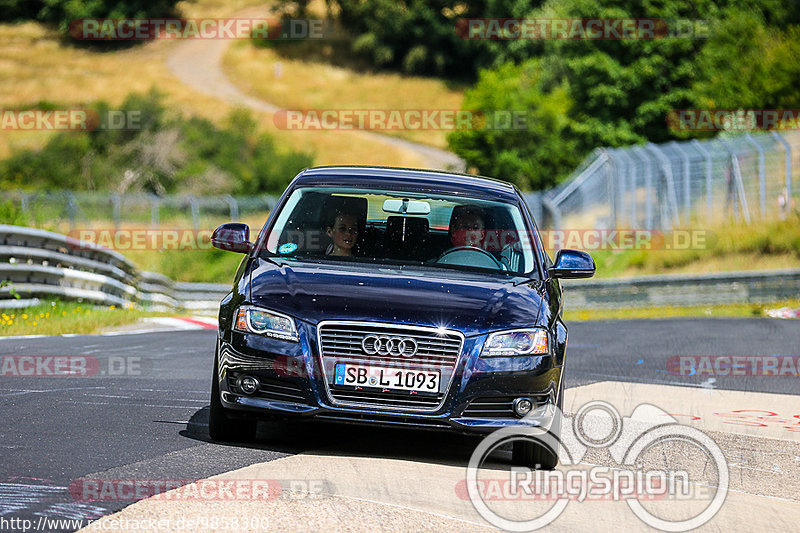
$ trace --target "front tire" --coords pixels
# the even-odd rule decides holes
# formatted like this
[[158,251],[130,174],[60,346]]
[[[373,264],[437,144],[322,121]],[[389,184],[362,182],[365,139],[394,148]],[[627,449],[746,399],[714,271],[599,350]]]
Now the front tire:
[[245,441],[249,441],[254,439],[256,434],[257,420],[239,419],[229,418],[228,411],[221,402],[218,378],[218,354],[215,354],[209,415],[209,421],[208,425],[210,438],[214,441],[228,442]]

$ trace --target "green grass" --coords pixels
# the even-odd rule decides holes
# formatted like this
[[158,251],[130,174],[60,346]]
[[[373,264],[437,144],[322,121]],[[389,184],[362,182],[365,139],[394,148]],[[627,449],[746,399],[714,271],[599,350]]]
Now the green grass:
[[0,336],[35,335],[86,334],[97,333],[105,329],[134,323],[142,318],[150,316],[173,316],[178,313],[154,313],[128,307],[122,308],[114,306],[107,307],[82,303],[54,300],[23,309],[10,309],[0,310]]
[[693,248],[645,250],[608,250],[590,251],[597,265],[597,277],[608,278],[667,273],[700,273],[742,270],[765,270],[800,266],[800,219],[794,216],[787,220],[778,220],[748,225],[732,223],[722,227],[690,229],[706,237],[704,244]]
[[232,283],[235,272],[244,255],[239,253],[214,249],[206,250],[146,250],[126,252],[123,254],[142,270],[153,271],[161,273],[173,280],[191,282]]
[[767,304],[748,304],[750,303],[703,306],[693,306],[679,307],[675,306],[613,309],[573,310],[565,310],[564,315],[565,321],[616,320],[633,319],[653,319],[677,317],[734,317],[749,318],[766,316],[766,310],[784,307],[800,307],[800,300],[788,300]]

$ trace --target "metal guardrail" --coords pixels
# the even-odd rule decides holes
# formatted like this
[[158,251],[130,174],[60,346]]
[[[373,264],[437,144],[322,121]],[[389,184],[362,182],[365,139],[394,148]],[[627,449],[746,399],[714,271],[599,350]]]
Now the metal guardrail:
[[215,311],[220,301],[230,290],[230,284],[205,284],[175,282],[161,274],[137,270],[133,264],[118,252],[53,232],[20,226],[0,225],[0,280],[10,281],[11,286],[0,287],[0,307],[18,307],[17,300],[11,298],[12,291],[26,299],[57,297],[106,305],[136,305],[151,310],[184,309],[202,311]]
[[646,276],[632,278],[571,281],[563,283],[566,301],[570,310],[627,308],[632,307],[692,306],[750,303],[765,304],[783,300],[800,298],[800,268],[766,271],[746,271],[706,274],[677,274]]
[[[220,301],[230,290],[230,285],[225,284],[176,282],[158,273],[137,271],[133,264],[117,252],[55,233],[25,227],[0,225],[0,280],[9,280],[13,287],[0,287],[0,305],[19,307],[18,300],[9,299],[11,289],[26,299],[56,296],[107,305],[134,304],[150,310],[183,309],[197,311],[217,311]],[[800,297],[800,269],[759,272],[738,272],[692,275],[662,275],[620,279],[585,280],[563,283],[570,310],[633,307],[710,305],[737,303],[766,303]]]

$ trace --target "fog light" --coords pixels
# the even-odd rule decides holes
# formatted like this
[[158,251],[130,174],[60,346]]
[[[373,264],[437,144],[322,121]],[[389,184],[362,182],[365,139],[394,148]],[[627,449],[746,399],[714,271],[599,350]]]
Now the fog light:
[[533,403],[531,399],[527,398],[518,398],[513,401],[513,409],[515,413],[518,417],[523,417],[531,411],[533,407]]
[[258,391],[260,387],[260,383],[257,378],[248,375],[240,378],[239,381],[239,386],[245,394],[251,395]]

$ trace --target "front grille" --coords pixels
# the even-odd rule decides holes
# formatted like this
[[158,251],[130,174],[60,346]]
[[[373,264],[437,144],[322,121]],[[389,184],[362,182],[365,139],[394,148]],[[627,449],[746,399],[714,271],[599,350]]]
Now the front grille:
[[[499,396],[497,397],[482,397],[472,400],[464,410],[462,416],[466,417],[485,418],[517,418],[513,408],[513,400],[520,396]],[[535,407],[544,405],[550,396],[546,395],[532,395],[524,396],[533,399]]]
[[[318,337],[321,350],[323,371],[330,398],[334,404],[418,411],[433,411],[440,407],[453,376],[463,344],[463,335],[458,331],[388,324],[365,323],[325,322],[318,327]],[[439,390],[431,394],[367,387],[339,386],[333,384],[335,366],[339,363],[349,363],[383,367],[388,369],[397,368],[416,370],[437,370],[441,373]],[[396,338],[411,338],[417,343],[417,353],[412,356],[367,354],[361,343],[369,335]]]

